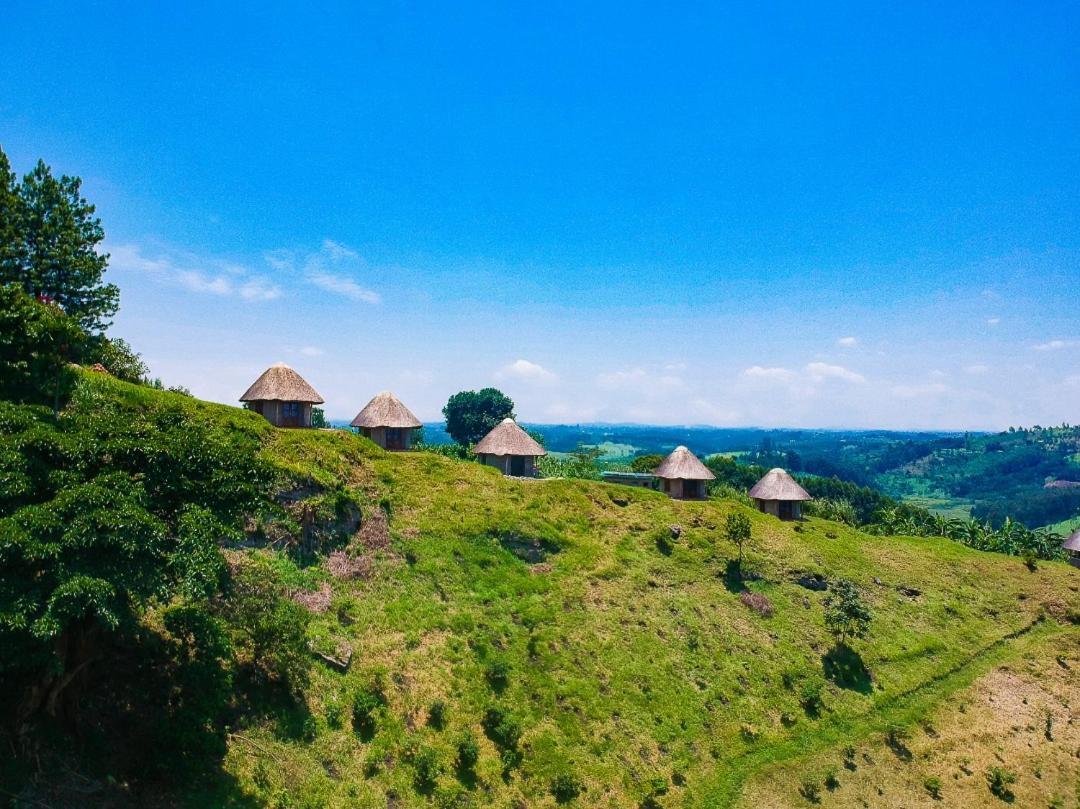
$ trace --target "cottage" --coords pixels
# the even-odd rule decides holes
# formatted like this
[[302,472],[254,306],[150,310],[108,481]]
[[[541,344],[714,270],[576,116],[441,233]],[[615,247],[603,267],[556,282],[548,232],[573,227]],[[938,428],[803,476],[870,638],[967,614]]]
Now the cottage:
[[248,404],[250,410],[262,415],[272,424],[279,427],[296,427],[309,428],[312,424],[312,407],[325,401],[297,372],[283,363],[277,363],[266,370],[249,388],[239,400]]
[[749,491],[749,495],[754,501],[760,511],[777,517],[783,520],[794,520],[801,519],[801,502],[813,499],[795,480],[788,472],[781,468],[773,468]]
[[1080,529],[1074,532],[1063,542],[1062,547],[1068,555],[1070,563],[1080,568]]
[[351,422],[351,426],[359,428],[363,435],[387,450],[410,450],[415,432],[422,424],[412,412],[390,391],[385,391],[376,395],[358,414]]
[[674,499],[704,499],[706,495],[706,481],[715,479],[715,475],[685,446],[679,446],[663,461],[653,474],[661,481],[663,491]]
[[537,457],[547,455],[546,451],[511,418],[506,418],[486,435],[474,448],[474,452],[482,463],[498,468],[506,475],[525,477],[531,477],[536,475],[535,461]]

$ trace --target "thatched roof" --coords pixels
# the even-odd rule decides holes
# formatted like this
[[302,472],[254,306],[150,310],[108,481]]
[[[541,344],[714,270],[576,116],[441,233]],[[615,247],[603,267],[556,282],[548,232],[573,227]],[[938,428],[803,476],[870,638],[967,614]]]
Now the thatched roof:
[[542,456],[548,453],[511,418],[506,418],[494,428],[475,446],[473,451],[477,454],[535,456]]
[[1062,548],[1068,551],[1075,552],[1080,552],[1080,530],[1077,530],[1068,537],[1062,544]]
[[692,480],[714,480],[715,476],[699,459],[684,446],[679,446],[667,457],[653,473],[657,478]]
[[383,391],[375,396],[359,413],[351,422],[351,426],[355,427],[370,428],[387,427],[392,428],[417,428],[423,425],[412,412],[390,391]]
[[787,471],[781,468],[773,468],[748,492],[751,498],[762,500],[793,501],[805,501],[813,499],[795,480]]
[[297,372],[283,363],[277,363],[266,370],[249,388],[240,398],[240,401],[283,401],[322,404],[324,400]]

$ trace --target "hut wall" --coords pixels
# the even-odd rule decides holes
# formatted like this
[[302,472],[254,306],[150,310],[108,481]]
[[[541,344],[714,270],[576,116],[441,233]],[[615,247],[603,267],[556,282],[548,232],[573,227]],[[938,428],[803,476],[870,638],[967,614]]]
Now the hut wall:
[[[285,426],[284,421],[284,402],[273,400],[263,400],[250,403],[253,411],[260,413],[271,424],[278,427]],[[312,411],[313,405],[309,403],[299,403],[297,422],[294,426],[309,428],[312,423]]]
[[665,479],[660,480],[660,489],[674,499],[704,499],[707,492],[706,481],[685,481],[681,478]]
[[775,500],[766,500],[754,499],[759,511],[781,519],[801,519],[802,515],[802,501],[785,501],[790,507],[790,516],[781,516],[781,501]]
[[522,468],[520,476],[533,477],[536,475],[535,457],[531,456],[497,455],[489,454],[481,454],[478,459],[486,465],[494,467],[498,469],[505,475],[515,474],[513,470],[515,459],[521,459],[522,463]]
[[407,428],[397,428],[400,440],[398,446],[390,447],[390,432],[391,428],[381,427],[376,427],[372,428],[362,428],[361,433],[379,446],[385,449],[398,450],[411,450],[415,430]]

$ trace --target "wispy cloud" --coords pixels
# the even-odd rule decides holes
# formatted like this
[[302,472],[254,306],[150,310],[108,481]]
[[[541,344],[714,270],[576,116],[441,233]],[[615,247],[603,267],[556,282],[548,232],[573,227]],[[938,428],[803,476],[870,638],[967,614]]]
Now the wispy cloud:
[[767,367],[756,365],[746,369],[742,372],[742,376],[752,379],[783,381],[788,381],[794,379],[796,375],[794,371],[781,367]]
[[277,250],[266,252],[263,257],[270,266],[281,272],[298,273],[310,284],[323,290],[348,299],[369,304],[378,304],[381,300],[380,294],[358,281],[356,277],[372,273],[362,257],[354,250],[336,241],[325,239],[317,250],[311,251]]
[[990,366],[980,363],[969,365],[963,369],[966,374],[978,376],[986,375],[990,370]]
[[1039,351],[1054,351],[1073,347],[1080,344],[1078,341],[1070,340],[1055,339],[1046,342],[1034,345],[1032,349]]
[[495,375],[497,379],[505,379],[514,378],[538,384],[552,384],[558,381],[558,375],[538,364],[525,359],[519,359],[500,369]]
[[188,252],[161,249],[152,251],[137,244],[110,245],[108,247],[111,266],[116,269],[151,276],[163,282],[198,293],[236,297],[248,301],[267,301],[281,297],[283,290],[269,279],[240,264],[212,257],[201,257]]
[[806,373],[815,381],[834,379],[852,383],[862,383],[866,381],[865,377],[842,366],[829,364],[822,362],[811,362],[806,367]]
[[987,325],[992,327],[1001,324],[1001,317],[991,317],[986,320]]
[[685,382],[679,375],[667,372],[655,373],[640,367],[603,373],[597,375],[596,382],[600,388],[611,390],[632,390],[652,395],[686,387]]
[[325,353],[323,349],[315,346],[305,346],[300,349],[299,353],[305,356],[313,357],[322,355]]
[[842,337],[837,340],[837,345],[844,348],[851,348],[857,346],[858,342],[857,338],[853,336],[845,336],[847,337]]

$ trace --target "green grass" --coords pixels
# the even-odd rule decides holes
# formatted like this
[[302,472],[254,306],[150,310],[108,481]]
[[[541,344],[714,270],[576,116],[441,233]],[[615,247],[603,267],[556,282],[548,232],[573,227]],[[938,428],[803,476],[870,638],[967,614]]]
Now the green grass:
[[[724,806],[734,802],[746,780],[776,764],[848,744],[893,722],[911,722],[1021,644],[1053,644],[1059,618],[1080,613],[1080,572],[1063,564],[1043,563],[1032,573],[1019,560],[976,551],[943,539],[875,537],[821,519],[786,525],[731,500],[677,503],[656,492],[577,480],[510,481],[488,467],[426,453],[388,453],[347,431],[276,431],[248,412],[102,379],[92,380],[137,408],[150,397],[172,396],[201,417],[222,419],[261,438],[262,455],[278,468],[281,490],[314,499],[342,496],[357,504],[369,525],[380,509],[389,516],[390,548],[371,552],[371,575],[350,581],[333,579],[316,560],[300,565],[282,556],[273,569],[293,587],[312,589],[331,583],[332,608],[314,617],[310,641],[320,652],[351,646],[353,663],[344,674],[318,661],[300,706],[250,711],[231,730],[221,778],[186,790],[187,805],[387,806],[452,805],[463,794],[477,805],[556,805],[550,786],[567,772],[581,780],[580,806],[636,806],[652,797],[664,806]],[[833,645],[822,624],[823,595],[793,581],[801,572],[848,578],[860,585],[875,614],[870,638],[854,644],[869,677],[840,684],[826,679],[825,657]],[[747,514],[755,535],[747,566],[759,576],[745,585],[770,599],[776,614],[766,619],[747,609],[725,571],[736,551],[720,537],[725,516],[735,510]],[[503,755],[481,725],[486,710],[502,707],[521,725],[518,755]],[[350,720],[357,693],[380,693],[372,727],[357,733]],[[455,769],[456,748],[466,733],[477,739],[480,755],[474,770]],[[823,683],[824,709],[816,717],[804,711],[800,694],[807,683]],[[446,707],[441,729],[428,722],[429,708],[438,701]],[[531,564],[514,554],[524,546],[538,551]]]

